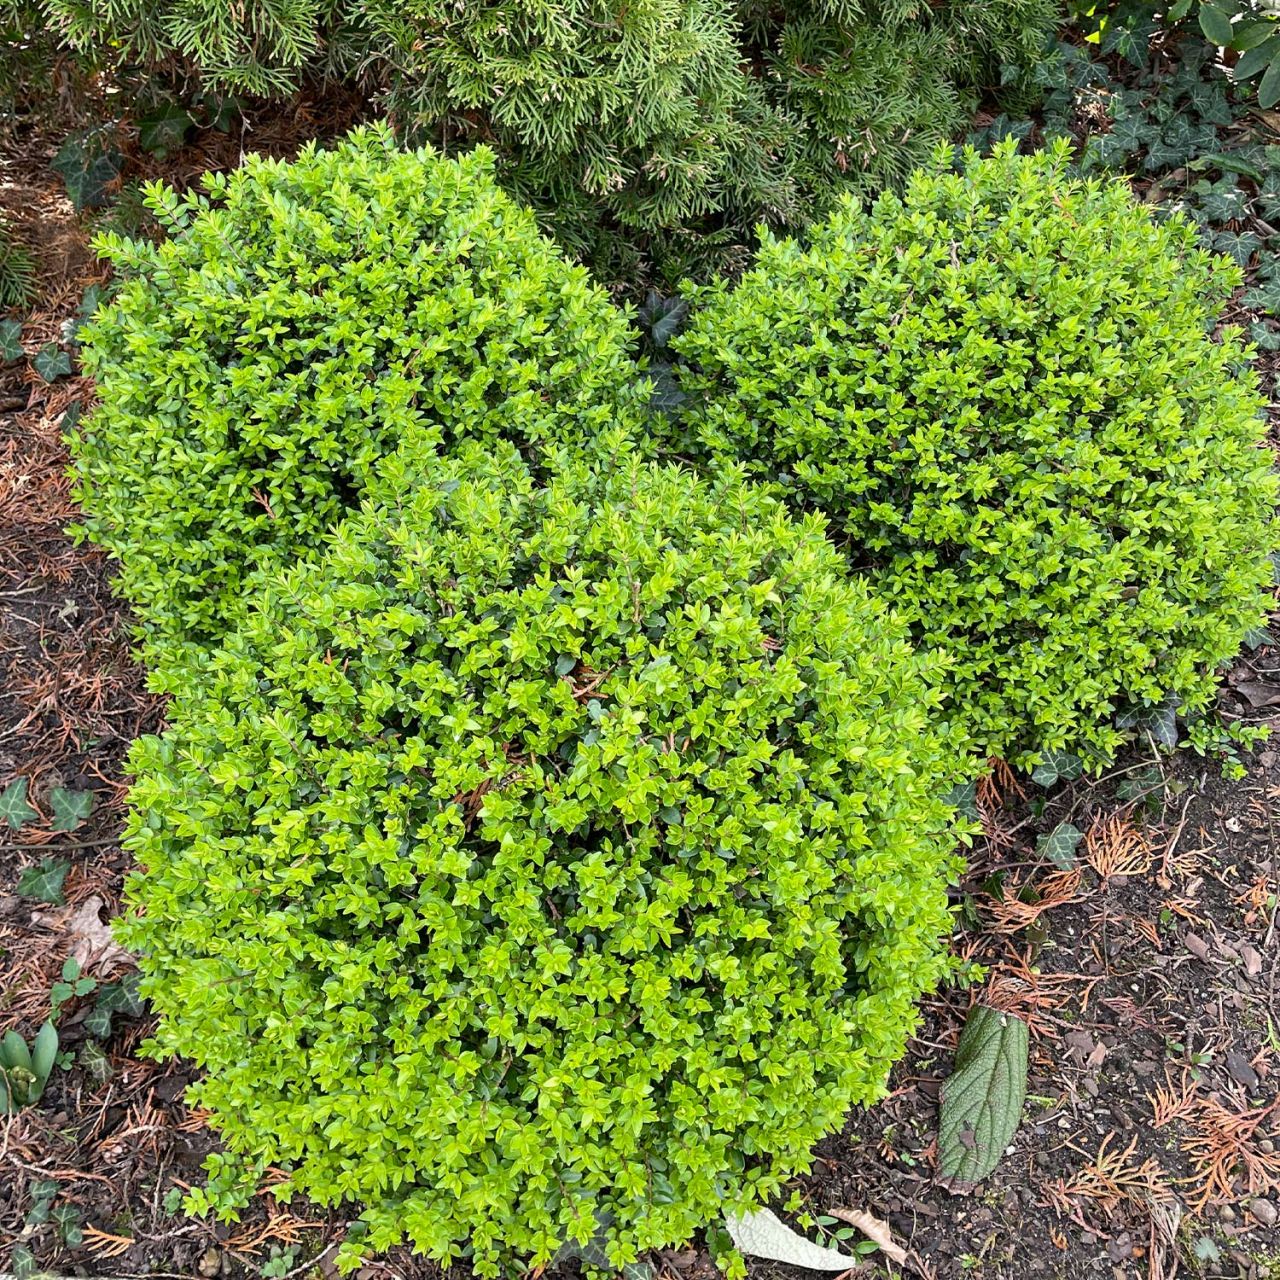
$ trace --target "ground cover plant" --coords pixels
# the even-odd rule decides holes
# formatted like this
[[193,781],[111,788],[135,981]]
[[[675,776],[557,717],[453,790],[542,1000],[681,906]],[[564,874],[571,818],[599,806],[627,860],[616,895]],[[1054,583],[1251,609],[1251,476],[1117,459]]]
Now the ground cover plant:
[[121,938],[141,954],[144,992],[162,1015],[156,1044],[207,1068],[194,1093],[249,1165],[287,1163],[292,1187],[324,1205],[354,1198],[367,1206],[348,1254],[399,1244],[497,1276],[589,1244],[616,1269],[650,1249],[679,1244],[723,1210],[760,1202],[810,1163],[812,1142],[841,1124],[849,1106],[876,1098],[916,1019],[916,999],[943,975],[954,830],[945,794],[967,766],[930,727],[931,675],[886,607],[849,580],[817,517],[793,520],[780,502],[730,476],[711,487],[683,469],[628,460],[603,475],[567,457],[541,488],[510,445],[466,449],[425,473],[412,453],[394,460],[366,511],[343,525],[326,557],[262,584],[250,611],[205,672],[179,691],[167,734],[138,744],[128,844],[142,864]]
[[359,131],[331,150],[308,149],[290,165],[255,157],[231,174],[209,175],[199,196],[153,188],[148,201],[169,236],[159,245],[106,232],[96,244],[122,279],[115,296],[80,333],[86,370],[99,375],[98,402],[71,438],[85,531],[121,561],[120,591],[139,609],[151,664],[162,670],[225,630],[247,576],[266,563],[286,563],[315,545],[355,505],[381,459],[412,432],[425,452],[468,438],[517,440],[533,459],[552,440],[588,448],[607,427],[625,423],[645,389],[630,353],[631,333],[625,313],[538,233],[531,216],[497,190],[488,153],[477,151],[460,161],[396,149],[385,128]]
[[1261,399],[1236,332],[1211,332],[1241,272],[1198,247],[1195,226],[1179,218],[1157,223],[1121,183],[1072,180],[1067,145],[1023,158],[1009,139],[987,160],[970,150],[956,173],[949,152],[868,209],[848,202],[802,246],[771,239],[741,282],[694,291],[694,320],[672,344],[684,360],[690,430],[712,457],[740,459],[831,514],[854,564],[907,613],[919,643],[955,657],[946,681],[952,713],[972,729],[984,754],[1032,766],[1048,751],[1108,759],[1131,728],[1202,710],[1213,701],[1218,665],[1234,656],[1267,610],[1275,491],[1271,456],[1262,447]]

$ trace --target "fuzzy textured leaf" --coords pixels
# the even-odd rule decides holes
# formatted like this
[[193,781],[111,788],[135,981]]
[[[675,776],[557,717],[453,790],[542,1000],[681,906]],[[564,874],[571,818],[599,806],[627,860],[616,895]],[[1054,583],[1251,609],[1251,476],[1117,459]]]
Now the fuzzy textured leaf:
[[939,1130],[939,1171],[942,1177],[961,1184],[976,1183],[992,1173],[1019,1125],[1025,1099],[1028,1058],[1028,1031],[1025,1022],[1015,1016],[980,1004],[972,1009],[958,1045],[953,1072],[943,1086]]

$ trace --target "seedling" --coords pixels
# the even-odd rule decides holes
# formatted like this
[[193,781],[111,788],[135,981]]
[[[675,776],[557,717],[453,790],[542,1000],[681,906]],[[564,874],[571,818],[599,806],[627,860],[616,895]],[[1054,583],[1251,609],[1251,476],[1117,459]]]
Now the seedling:
[[0,1041],[0,1113],[12,1113],[37,1102],[42,1095],[55,1062],[58,1048],[58,1035],[52,1021],[46,1021],[36,1035],[30,1047],[16,1030],[10,1029]]

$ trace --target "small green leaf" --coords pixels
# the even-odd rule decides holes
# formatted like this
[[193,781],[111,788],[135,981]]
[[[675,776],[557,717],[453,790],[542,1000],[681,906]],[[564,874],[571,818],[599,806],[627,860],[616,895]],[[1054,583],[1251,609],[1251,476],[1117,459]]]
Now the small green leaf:
[[59,787],[50,792],[50,804],[54,813],[53,830],[65,832],[74,831],[86,821],[92,812],[95,794],[91,791],[79,791]]
[[72,372],[72,364],[69,354],[55,343],[47,343],[41,347],[32,360],[32,365],[41,378],[47,383],[52,383],[60,377],[68,375]]
[[1040,838],[1037,843],[1037,852],[1063,870],[1071,870],[1076,864],[1076,851],[1084,834],[1071,823],[1061,822],[1054,827],[1052,831]]
[[1199,14],[1199,23],[1204,34],[1213,44],[1223,47],[1230,46],[1233,36],[1233,26],[1231,18],[1227,12],[1210,3],[1202,3]]
[[17,830],[25,823],[39,817],[38,812],[27,802],[28,782],[27,777],[19,777],[10,783],[0,794],[0,821],[7,821],[12,829]]
[[38,865],[24,869],[18,879],[17,893],[21,896],[55,905],[64,904],[63,887],[70,864],[69,860],[50,857],[42,860]]
[[980,1181],[993,1171],[1019,1124],[1025,1099],[1028,1052],[1028,1025],[1013,1015],[985,1006],[973,1007],[957,1048],[954,1071],[943,1086],[939,1132],[939,1171],[944,1178],[963,1184]]

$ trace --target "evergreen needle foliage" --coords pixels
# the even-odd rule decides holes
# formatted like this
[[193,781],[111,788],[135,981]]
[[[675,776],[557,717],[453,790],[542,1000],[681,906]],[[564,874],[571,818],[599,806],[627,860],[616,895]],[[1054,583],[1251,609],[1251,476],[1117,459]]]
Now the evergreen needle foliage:
[[484,142],[499,155],[501,180],[574,254],[592,262],[601,278],[631,287],[648,271],[673,284],[685,273],[737,266],[758,222],[800,226],[821,212],[831,191],[899,181],[937,142],[962,130],[982,91],[1015,84],[1042,55],[1060,6],[1053,0],[793,0],[784,5],[740,0],[330,0],[42,0],[51,30],[78,49],[129,66],[184,59],[212,90],[272,96],[284,95],[307,73],[327,72],[378,96],[406,135],[450,150]]
[[15,242],[9,229],[0,218],[0,310],[28,307],[36,296],[35,263],[29,251]]
[[1212,336],[1223,302],[1241,280],[1238,266],[1198,249],[1195,226],[1178,217],[1158,224],[1123,183],[1070,180],[1068,145],[1020,158],[1011,141],[986,160],[969,151],[955,173],[949,147],[899,195],[887,194],[866,210],[849,200],[815,232],[808,247],[771,239],[740,286],[703,288],[692,329],[672,343],[689,363],[683,378],[693,406],[692,426],[712,456],[747,460],[760,475],[786,474],[797,498],[829,511],[856,564],[908,614],[918,641],[956,658],[946,677],[951,705],[971,726],[984,752],[1028,765],[1049,748],[1109,755],[1123,737],[1111,715],[1130,721],[1152,706],[1200,710],[1213,698],[1216,669],[1262,619],[1272,574],[1274,479],[1263,443],[1262,400],[1235,330]]
[[440,1261],[464,1256],[482,1277],[545,1263],[568,1242],[593,1243],[619,1268],[648,1248],[678,1244],[724,1209],[757,1204],[810,1162],[811,1143],[840,1126],[850,1105],[876,1098],[915,1021],[914,1000],[944,972],[950,810],[941,799],[958,770],[927,723],[937,693],[899,622],[843,569],[818,517],[790,518],[780,503],[730,475],[711,488],[682,470],[623,458],[603,479],[567,455],[541,488],[509,444],[465,447],[426,474],[405,454],[390,461],[366,511],[343,524],[326,556],[261,582],[241,627],[174,704],[169,734],[137,745],[128,844],[141,862],[122,939],[142,953],[143,989],[162,1015],[156,1047],[207,1068],[192,1097],[213,1110],[228,1145],[251,1161],[290,1165],[292,1186],[322,1203],[363,1200],[367,1234],[342,1257],[404,1240]]
[[82,333],[85,367],[97,377],[99,404],[71,441],[86,532],[120,559],[122,593],[139,608],[157,665],[221,634],[234,616],[247,574],[312,549],[360,497],[383,457],[411,434],[423,453],[468,438],[516,440],[535,458],[550,440],[589,446],[607,426],[627,418],[645,389],[629,352],[632,333],[625,314],[539,234],[531,216],[496,189],[491,155],[481,149],[459,160],[396,149],[386,129],[360,130],[331,152],[309,148],[292,164],[252,157],[235,173],[206,175],[205,194],[182,198],[160,186],[149,189],[149,203],[170,234],[160,246],[105,234],[97,245],[126,278],[117,295]]

